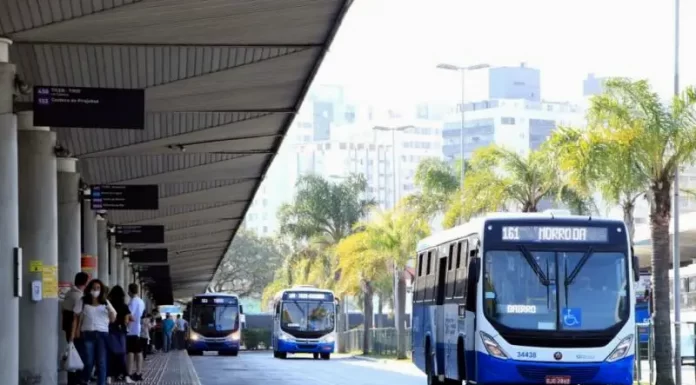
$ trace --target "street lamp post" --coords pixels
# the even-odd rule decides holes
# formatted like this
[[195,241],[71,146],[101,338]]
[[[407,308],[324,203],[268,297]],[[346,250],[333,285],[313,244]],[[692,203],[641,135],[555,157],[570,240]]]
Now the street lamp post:
[[463,186],[465,173],[464,156],[464,149],[465,111],[465,75],[467,71],[489,68],[491,66],[484,63],[467,66],[461,66],[445,63],[441,63],[436,66],[436,68],[445,70],[458,71],[461,75],[461,105],[460,109],[461,119],[460,144],[460,157],[461,161],[460,180],[461,185]]
[[[680,288],[680,269],[679,218],[679,206],[680,202],[679,193],[679,165],[677,165],[673,186],[674,190],[673,209],[673,268],[673,289],[674,293],[673,300],[674,305],[675,337],[674,356],[675,372],[675,385],[682,385],[681,366],[681,345]],[[674,95],[679,96],[679,63],[680,29],[680,0],[675,0],[675,9],[674,20],[675,24],[674,37]]]
[[[397,340],[397,356],[400,351],[400,347],[402,345],[404,322],[400,317],[400,313],[401,306],[405,306],[399,299],[399,281],[400,277],[399,270],[395,262],[393,268],[394,305],[394,311]],[[396,148],[395,133],[398,131],[403,131],[415,127],[411,125],[404,126],[389,127],[385,126],[374,126],[373,129],[380,131],[391,131],[392,137],[392,164],[393,204],[392,208],[396,208],[397,199],[396,164]]]

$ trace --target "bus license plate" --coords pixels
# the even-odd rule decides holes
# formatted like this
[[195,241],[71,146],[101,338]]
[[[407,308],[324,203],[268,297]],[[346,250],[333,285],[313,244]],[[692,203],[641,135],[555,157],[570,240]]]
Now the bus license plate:
[[569,376],[546,376],[545,381],[546,384],[551,385],[570,385],[571,383],[571,377]]

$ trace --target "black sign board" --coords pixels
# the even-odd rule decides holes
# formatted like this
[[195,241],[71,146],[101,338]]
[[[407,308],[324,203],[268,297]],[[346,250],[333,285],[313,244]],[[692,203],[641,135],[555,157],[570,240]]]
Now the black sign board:
[[90,188],[91,209],[96,210],[158,210],[159,190],[157,185],[95,185]]
[[145,265],[166,264],[168,261],[168,249],[164,248],[148,248],[146,249],[129,249],[129,253],[128,256],[131,263],[141,265]]
[[140,89],[81,88],[76,87],[34,86],[33,104],[34,126],[118,129],[144,129],[145,114],[144,107],[144,90]]
[[165,229],[164,226],[158,225],[115,225],[115,239],[117,243],[164,243],[164,233]]
[[320,292],[298,291],[287,291],[283,293],[282,300],[312,300],[333,302],[334,298],[333,294],[326,292]]

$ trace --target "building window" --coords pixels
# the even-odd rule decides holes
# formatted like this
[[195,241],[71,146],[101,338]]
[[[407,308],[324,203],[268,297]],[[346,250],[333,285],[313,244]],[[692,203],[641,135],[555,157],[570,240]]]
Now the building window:
[[515,124],[515,118],[513,117],[502,117],[501,120],[501,124],[504,124],[511,125]]

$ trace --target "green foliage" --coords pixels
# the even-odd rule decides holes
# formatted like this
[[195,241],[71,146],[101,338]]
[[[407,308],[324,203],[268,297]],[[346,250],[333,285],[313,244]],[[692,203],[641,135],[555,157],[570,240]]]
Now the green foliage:
[[278,215],[281,225],[281,232],[299,240],[320,239],[329,244],[335,244],[353,231],[353,225],[364,217],[373,202],[362,198],[368,183],[363,175],[352,175],[340,183],[333,183],[320,176],[310,175],[301,177],[296,186],[297,191],[293,203],[281,206]]
[[252,329],[242,329],[242,341],[245,346],[248,350],[256,350],[260,348],[262,343],[266,348],[272,345],[272,334],[270,330],[258,328],[254,328]]
[[404,199],[406,204],[410,207],[426,217],[431,218],[441,212],[445,211],[449,206],[452,200],[454,194],[460,187],[461,161],[457,160],[455,167],[450,166],[446,161],[435,158],[426,158],[419,163],[414,176],[414,185],[420,190],[416,193],[408,196]]
[[212,288],[218,292],[227,292],[234,293],[242,297],[253,296],[257,297],[261,295],[264,289],[273,279],[273,272],[283,263],[283,250],[279,247],[277,242],[271,238],[258,236],[253,232],[244,229],[240,229],[230,246],[212,283]]
[[444,226],[451,227],[461,218],[467,220],[473,216],[487,212],[502,211],[510,208],[524,212],[535,212],[540,201],[545,198],[568,203],[578,210],[587,211],[593,207],[591,199],[566,184],[555,169],[555,162],[547,150],[530,151],[526,156],[507,149],[493,145],[477,150],[470,162],[466,175],[463,187],[445,215]]

